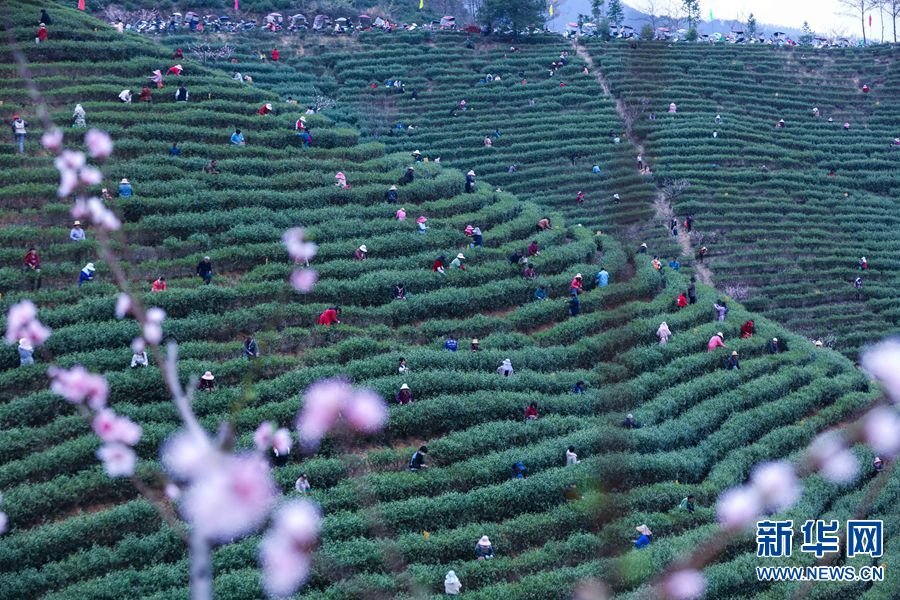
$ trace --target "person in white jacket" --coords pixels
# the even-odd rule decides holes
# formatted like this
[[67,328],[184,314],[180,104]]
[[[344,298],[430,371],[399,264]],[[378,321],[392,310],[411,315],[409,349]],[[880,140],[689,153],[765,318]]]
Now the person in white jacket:
[[667,344],[669,338],[672,334],[666,322],[662,322],[657,330],[656,334],[659,339],[659,343],[661,346]]
[[511,364],[511,360],[507,358],[503,360],[502,364],[497,368],[497,372],[505,377],[507,377],[513,374],[514,370]]
[[460,581],[454,571],[450,570],[446,575],[444,583],[445,595],[450,596],[456,596],[460,594],[462,586]]

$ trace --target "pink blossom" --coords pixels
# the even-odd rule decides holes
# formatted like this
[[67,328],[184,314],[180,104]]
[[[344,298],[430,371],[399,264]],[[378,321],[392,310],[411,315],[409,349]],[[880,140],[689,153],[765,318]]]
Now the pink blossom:
[[670,600],[693,600],[700,597],[704,594],[706,587],[706,579],[700,571],[693,569],[683,569],[673,573],[666,578],[662,585],[663,592],[666,598]]
[[37,307],[29,300],[23,300],[10,307],[7,318],[7,327],[5,335],[5,339],[8,344],[13,344],[23,338],[27,339],[34,345],[40,345],[50,336],[50,330],[37,321]]
[[86,166],[79,170],[78,176],[80,181],[83,185],[97,185],[103,180],[103,176],[100,170],[94,167]]
[[875,378],[881,382],[887,394],[895,403],[900,402],[900,339],[894,338],[880,343],[864,352],[860,361],[863,368]]
[[77,365],[71,369],[65,370],[54,367],[49,367],[48,374],[52,378],[51,391],[61,396],[70,403],[77,404],[86,403],[93,410],[99,410],[105,406],[109,391],[107,380],[103,376],[91,374],[82,365]]
[[725,529],[736,530],[745,528],[752,524],[762,512],[762,499],[759,493],[754,487],[742,486],[726,490],[719,498],[717,505],[717,515],[720,523]]
[[161,342],[163,334],[162,328],[158,323],[148,322],[143,327],[143,336],[146,341],[151,344],[158,344]]
[[165,319],[166,315],[165,311],[162,309],[157,307],[153,307],[146,311],[146,318],[148,322],[159,324]]
[[61,198],[68,196],[76,190],[78,185],[78,172],[73,170],[60,170],[60,184],[58,188],[58,196]]
[[92,197],[86,201],[82,198],[77,198],[70,212],[72,217],[78,219],[88,219],[95,225],[109,231],[118,230],[121,226],[121,222],[115,214],[104,205],[101,199]]
[[179,499],[182,493],[181,489],[175,484],[170,482],[165,485],[164,491],[166,495],[170,500],[175,501]]
[[290,278],[290,283],[295,290],[301,293],[308,293],[313,290],[318,278],[318,274],[314,269],[295,269]]
[[138,354],[144,352],[146,348],[146,345],[144,339],[140,337],[137,337],[132,340],[131,346],[132,352]]
[[52,152],[57,152],[62,148],[63,140],[63,134],[62,130],[58,128],[54,128],[44,133],[41,138],[40,142],[43,147]]
[[8,517],[6,513],[0,511],[0,535],[6,532],[8,527]]
[[137,457],[133,449],[121,443],[106,443],[97,450],[97,456],[103,463],[106,472],[109,477],[129,476],[133,475]]
[[308,261],[313,259],[317,252],[317,244],[304,241],[305,232],[303,228],[291,228],[284,233],[283,237],[283,241],[291,258],[297,261]]
[[63,150],[58,157],[54,160],[54,164],[59,171],[71,170],[72,171],[77,171],[83,167],[86,163],[86,159],[84,153],[70,150]]
[[187,431],[182,430],[168,439],[163,447],[161,455],[162,461],[167,471],[179,480],[188,481],[200,475],[208,465],[216,459],[216,452],[209,439],[204,436],[195,435]]
[[356,430],[365,433],[373,433],[378,431],[386,424],[388,417],[388,409],[382,398],[370,390],[360,390],[355,393],[343,411],[344,416],[352,427]]
[[827,432],[816,437],[810,445],[809,452],[812,459],[817,468],[825,478],[834,483],[848,483],[856,477],[858,470],[858,462],[855,456],[847,449],[841,436],[834,432]]
[[900,417],[895,409],[883,407],[878,407],[869,412],[864,419],[864,434],[866,442],[880,455],[889,458],[894,458],[900,451]]
[[255,431],[253,437],[255,448],[261,452],[267,451],[272,445],[272,439],[274,431],[273,423],[266,421],[261,423]]
[[789,463],[782,461],[764,463],[756,466],[751,475],[751,482],[754,488],[759,492],[765,507],[768,511],[780,512],[789,508],[801,497],[802,487],[795,473],[794,467]]
[[315,505],[306,501],[292,501],[279,508],[274,517],[272,526],[263,538],[260,548],[260,558],[263,569],[263,583],[266,590],[271,596],[283,597],[293,594],[308,577],[310,562],[310,553],[316,542],[321,524],[321,516]]
[[242,455],[219,455],[198,474],[184,494],[181,506],[182,514],[202,536],[211,541],[226,542],[253,532],[264,522],[274,503],[277,491],[269,467],[258,454]]
[[272,438],[272,445],[279,455],[281,456],[289,454],[292,444],[292,439],[290,431],[284,428],[279,428],[274,434]]
[[110,409],[102,409],[96,413],[92,423],[93,431],[105,442],[120,442],[133,447],[139,440],[143,431],[140,426],[127,418],[118,416]]
[[298,418],[297,427],[301,441],[307,450],[315,449],[328,430],[333,426],[343,409],[353,394],[352,388],[347,381],[340,379],[330,379],[319,381],[311,385],[306,391],[302,409]]
[[85,135],[84,141],[92,158],[103,160],[107,158],[111,155],[113,148],[113,143],[109,135],[105,132],[95,129],[89,129]]
[[125,293],[120,293],[117,298],[115,309],[115,314],[116,318],[121,320],[125,315],[131,311],[132,302],[130,296]]

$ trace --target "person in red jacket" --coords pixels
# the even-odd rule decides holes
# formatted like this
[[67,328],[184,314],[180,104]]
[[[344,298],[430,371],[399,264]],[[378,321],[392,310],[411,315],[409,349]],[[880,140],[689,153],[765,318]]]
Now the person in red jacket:
[[539,416],[537,402],[532,402],[525,410],[525,420],[528,421],[536,420]]
[[577,273],[573,279],[570,285],[570,291],[574,294],[578,294],[583,292],[583,277],[581,273]]
[[318,317],[318,324],[328,326],[340,323],[339,317],[341,312],[340,306],[334,306],[327,309]]
[[40,261],[38,253],[36,251],[35,247],[31,246],[28,251],[24,257],[24,265],[27,269],[36,270],[40,270]]
[[183,59],[184,57],[183,53],[181,48],[177,48],[173,54],[173,59]]
[[678,297],[676,302],[679,309],[685,308],[688,304],[688,301],[684,293],[680,293]]
[[276,61],[276,63],[279,59],[279,52],[277,48],[273,49],[271,53],[271,57],[272,61]]
[[39,28],[36,34],[36,42],[41,43],[45,42],[48,38],[48,31],[46,26],[44,23],[40,23]]
[[161,292],[167,290],[167,284],[165,278],[161,276],[153,282],[152,287],[152,292]]
[[578,205],[582,205],[584,203],[585,199],[585,195],[583,191],[579,191],[576,197],[576,201]]
[[262,116],[268,115],[268,114],[272,113],[273,109],[272,105],[271,103],[267,103],[258,109],[258,114]]
[[166,73],[166,75],[173,75],[180,76],[183,70],[183,69],[182,65],[178,64],[176,64],[168,69]]

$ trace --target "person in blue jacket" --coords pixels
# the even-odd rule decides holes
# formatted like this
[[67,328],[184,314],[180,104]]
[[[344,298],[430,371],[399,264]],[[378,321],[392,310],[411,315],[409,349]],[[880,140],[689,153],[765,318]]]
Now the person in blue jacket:
[[634,547],[637,549],[641,549],[646,547],[650,544],[652,540],[653,534],[649,527],[645,523],[635,528],[641,534],[634,543]]
[[235,129],[234,133],[230,136],[230,143],[234,145],[245,145],[245,141],[244,136],[240,129]]
[[118,189],[118,193],[119,197],[124,198],[128,198],[133,196],[133,189],[128,179],[124,177],[120,182]]
[[457,352],[458,345],[457,340],[452,336],[448,336],[448,337],[444,344],[444,348],[449,351],[453,352]]
[[580,301],[577,292],[573,291],[571,298],[568,305],[570,316],[576,316],[580,314]]
[[545,286],[538,286],[534,293],[534,301],[547,301],[547,292]]
[[88,263],[80,272],[78,285],[80,288],[82,284],[87,281],[93,281],[94,276],[95,268],[93,263]]
[[519,461],[513,465],[512,470],[512,479],[525,479],[525,474],[527,469],[521,461]]
[[601,267],[601,269],[596,276],[596,280],[598,287],[606,287],[609,282],[609,274],[605,268]]

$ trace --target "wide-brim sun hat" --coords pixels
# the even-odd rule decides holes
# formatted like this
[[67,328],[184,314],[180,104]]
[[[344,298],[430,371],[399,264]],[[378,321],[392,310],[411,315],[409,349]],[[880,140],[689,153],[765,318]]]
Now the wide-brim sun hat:
[[478,344],[480,343],[478,339],[477,338],[473,338],[471,342],[473,344]]
[[91,271],[95,271],[95,267],[93,263],[87,263],[85,267],[85,269]]
[[266,103],[265,106],[265,108],[271,111],[273,108],[271,103]]
[[19,346],[24,349],[29,350],[33,350],[33,347],[30,341],[26,338],[23,338],[19,340]]
[[738,354],[738,352],[737,351],[733,351],[731,355],[733,356],[737,356]]
[[491,542],[488,536],[484,535],[485,536],[482,536],[478,542],[478,545],[486,546],[490,546]]
[[393,186],[390,186],[389,190],[391,190],[396,191],[397,189],[396,185],[391,185]]
[[359,250],[365,253],[368,251],[366,245],[361,245],[359,248]]
[[201,379],[208,381],[210,381],[214,380],[214,375],[210,372],[212,371],[206,371],[201,377]]
[[418,223],[423,223],[427,221],[427,218],[424,216],[420,216],[417,220]]
[[636,527],[636,530],[640,533],[644,535],[652,535],[652,530],[645,524],[643,524]]
[[467,175],[475,176],[475,174],[474,170],[469,170],[471,171],[468,171]]
[[76,220],[75,222],[74,220],[73,226],[80,226],[81,224],[82,223],[78,220]]
[[125,184],[129,183],[128,179],[127,178],[123,178],[120,182],[120,183]]
[[400,389],[403,390],[408,390],[410,389],[408,385],[408,384],[405,383],[401,385]]
[[723,333],[721,332],[717,332],[716,336],[717,335],[719,337],[724,337]]
[[463,260],[465,259],[465,256],[461,253],[459,253],[456,258]]
[[628,413],[627,416],[628,419],[633,419],[633,415],[632,413]]
[[419,155],[422,153],[418,150],[416,150],[411,153],[414,155]]
[[580,279],[584,277],[583,276],[581,273],[577,273],[575,276],[576,279]]

